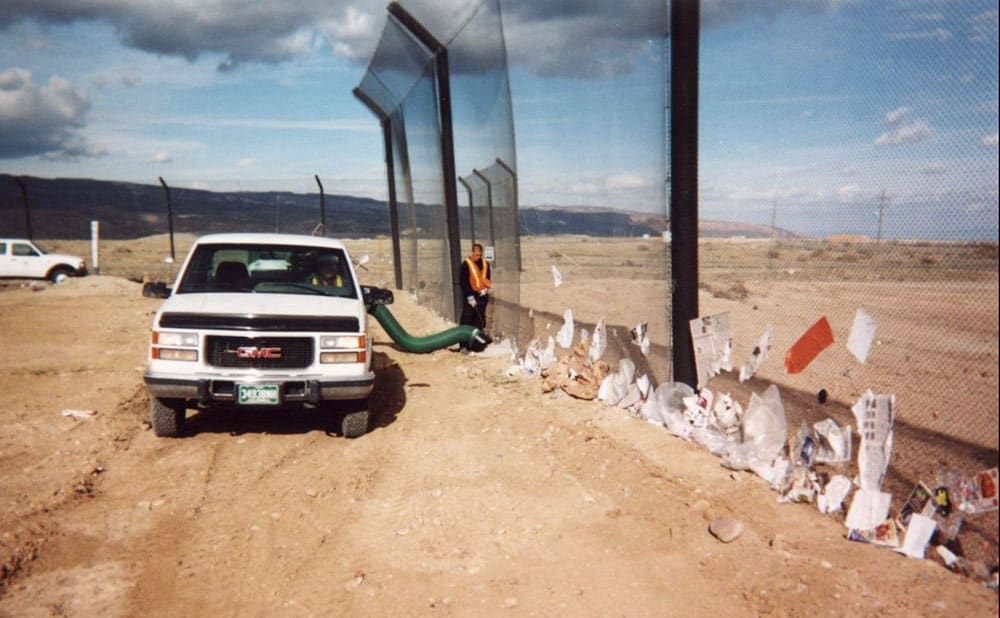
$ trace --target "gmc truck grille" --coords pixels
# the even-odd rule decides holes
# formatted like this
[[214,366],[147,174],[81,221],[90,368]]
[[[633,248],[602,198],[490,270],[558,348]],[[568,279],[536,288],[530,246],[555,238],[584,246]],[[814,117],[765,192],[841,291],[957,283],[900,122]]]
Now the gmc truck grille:
[[300,337],[259,337],[213,336],[206,336],[205,353],[206,363],[212,366],[230,368],[265,369],[291,369],[306,368],[314,362],[314,343],[312,338]]

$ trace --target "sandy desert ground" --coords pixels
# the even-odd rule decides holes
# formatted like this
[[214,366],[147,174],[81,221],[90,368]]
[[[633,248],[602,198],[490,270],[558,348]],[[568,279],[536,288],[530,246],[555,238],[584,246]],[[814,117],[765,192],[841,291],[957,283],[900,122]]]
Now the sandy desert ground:
[[[159,301],[143,298],[134,277],[165,275],[160,242],[108,244],[103,276],[0,290],[0,424],[0,559],[3,565],[0,616],[247,615],[913,615],[997,615],[997,594],[931,560],[910,560],[887,549],[847,542],[841,518],[819,514],[812,505],[779,504],[762,478],[728,470],[704,449],[601,403],[574,400],[559,391],[542,395],[537,378],[508,376],[509,358],[467,357],[446,349],[420,356],[398,351],[375,324],[378,426],[357,441],[337,437],[331,415],[312,412],[189,415],[190,434],[175,441],[155,438],[146,423],[148,401],[142,382],[149,324]],[[740,363],[769,316],[781,316],[772,360],[746,385],[723,377],[710,384],[742,401],[778,382],[791,417],[844,417],[864,385],[897,393],[910,440],[961,441],[971,465],[997,455],[996,257],[992,271],[972,282],[886,281],[876,294],[858,269],[827,281],[739,272],[744,262],[720,270],[702,292],[703,314],[731,310],[737,337],[734,360]],[[551,317],[571,306],[584,324],[605,317],[623,331],[667,291],[653,284],[663,271],[623,281],[592,255],[608,255],[608,246],[564,239],[528,242],[521,302],[534,309],[533,333],[555,332]],[[818,298],[841,340],[859,303],[879,317],[881,345],[866,365],[854,364],[837,345],[801,375],[787,377],[779,370],[782,351],[816,316]],[[970,375],[964,395],[986,407],[974,424],[951,422],[933,387],[939,375]],[[433,333],[447,324],[400,292],[391,310],[413,334]],[[913,338],[910,322],[954,315],[953,337]],[[721,514],[738,518],[746,529],[736,541],[724,545],[708,532],[708,522]],[[373,256],[370,283],[388,282],[387,240],[357,243]],[[621,261],[659,263],[661,248],[653,247]],[[984,293],[993,306],[955,303],[963,295]],[[548,270],[555,260],[567,282],[554,290]],[[785,248],[780,273],[802,265]],[[813,395],[820,384],[832,393],[822,408]],[[93,418],[63,417],[62,410],[93,410]],[[663,338],[665,315],[646,317]],[[890,309],[906,302],[909,321]]]

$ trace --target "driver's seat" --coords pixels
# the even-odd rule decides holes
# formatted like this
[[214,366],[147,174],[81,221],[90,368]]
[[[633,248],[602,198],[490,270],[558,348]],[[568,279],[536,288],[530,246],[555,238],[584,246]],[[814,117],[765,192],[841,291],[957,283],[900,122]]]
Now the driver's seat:
[[230,261],[226,261],[218,264],[215,274],[215,282],[220,285],[236,289],[247,289],[251,287],[251,280],[247,268],[242,262]]

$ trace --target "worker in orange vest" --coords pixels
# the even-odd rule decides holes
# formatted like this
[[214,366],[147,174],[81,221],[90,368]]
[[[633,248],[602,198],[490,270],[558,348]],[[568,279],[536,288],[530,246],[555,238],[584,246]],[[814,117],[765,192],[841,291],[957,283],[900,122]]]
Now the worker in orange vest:
[[[469,325],[485,330],[486,316],[486,309],[491,288],[491,271],[489,262],[483,259],[483,246],[478,243],[474,243],[470,254],[462,263],[460,269],[460,285],[465,300],[460,324]],[[460,347],[464,350],[467,346],[463,343]]]

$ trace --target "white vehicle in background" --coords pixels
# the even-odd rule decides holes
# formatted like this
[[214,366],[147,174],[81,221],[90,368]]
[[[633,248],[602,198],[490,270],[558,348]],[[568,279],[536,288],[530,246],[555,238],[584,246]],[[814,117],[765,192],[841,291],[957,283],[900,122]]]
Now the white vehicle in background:
[[0,278],[47,279],[57,284],[69,277],[87,275],[86,261],[80,257],[62,254],[46,253],[30,240],[18,239],[0,238]]
[[187,409],[225,406],[242,409],[294,406],[317,407],[331,400],[343,401],[342,436],[354,438],[369,431],[368,401],[376,378],[371,368],[372,342],[367,333],[367,305],[392,303],[391,291],[360,286],[349,255],[340,240],[308,236],[276,234],[216,234],[198,238],[185,259],[172,290],[161,284],[146,284],[143,295],[166,298],[153,320],[148,365],[144,378],[150,394],[151,423],[157,436],[176,437],[183,429]]

